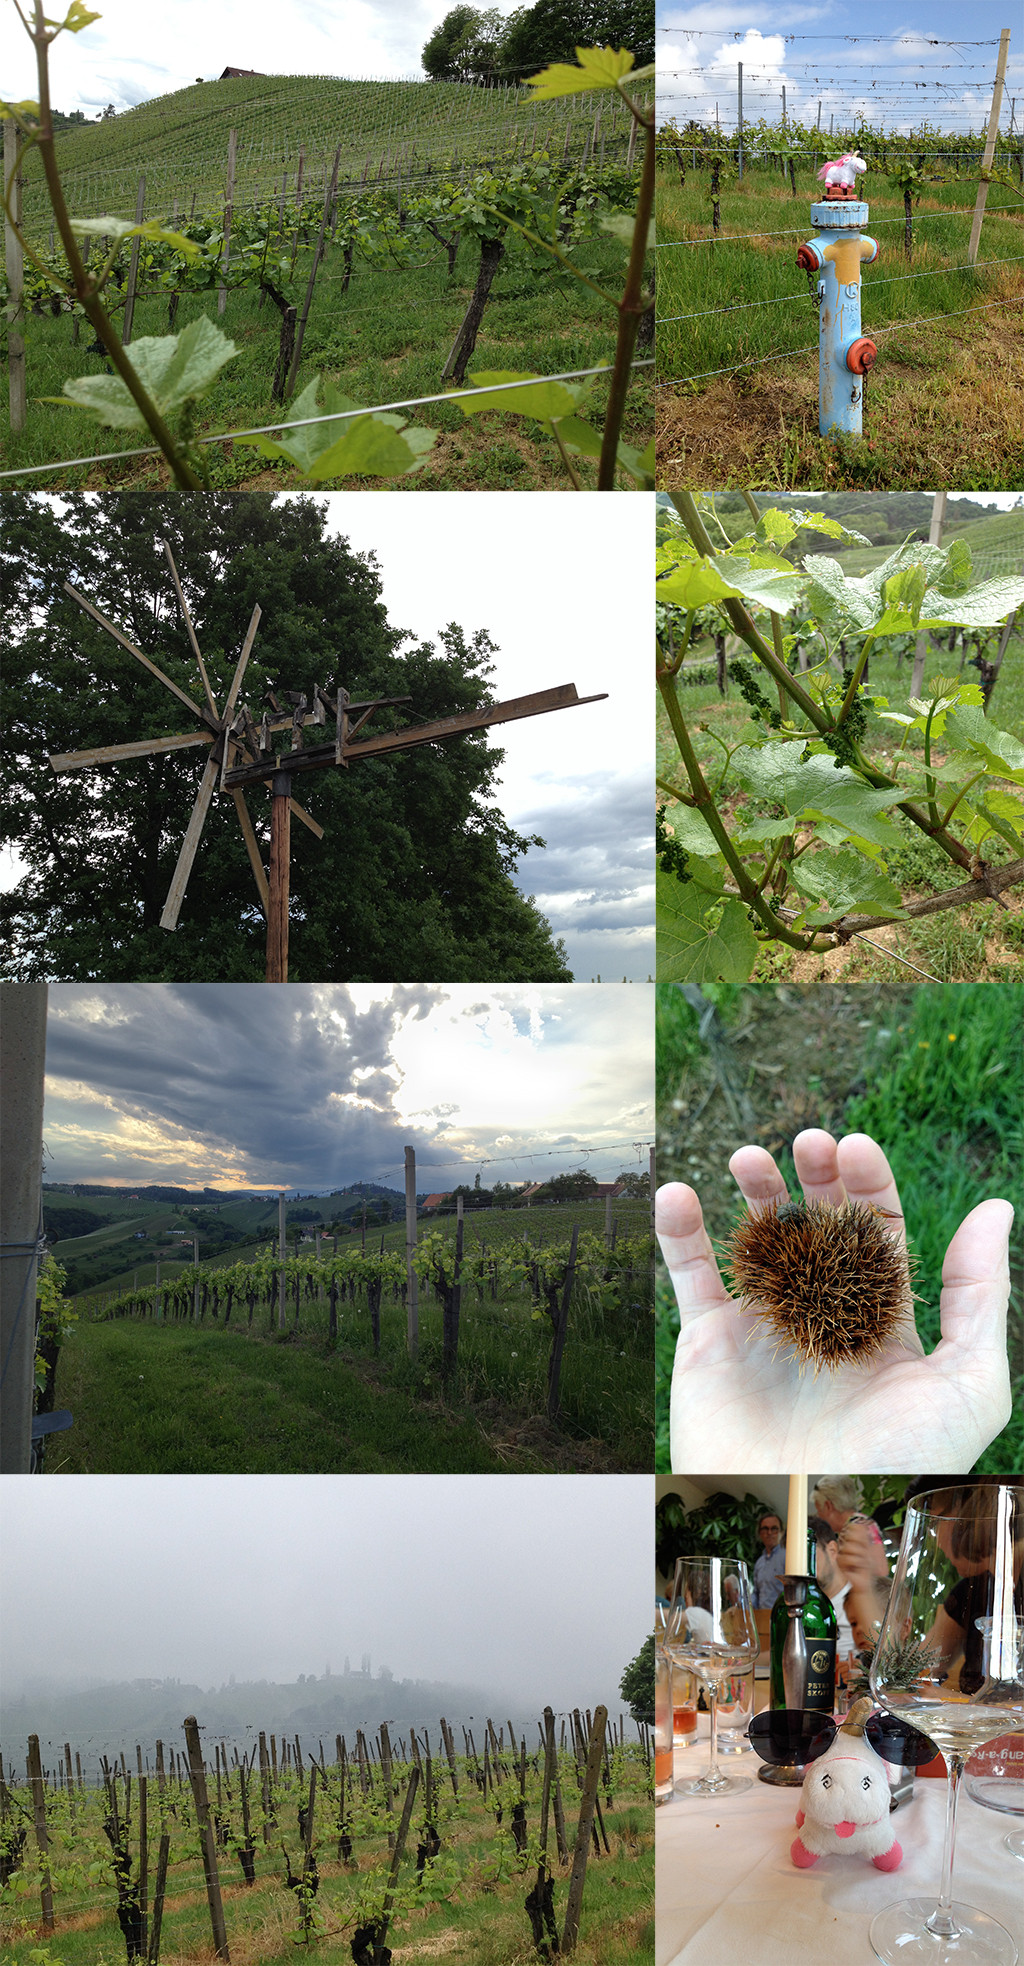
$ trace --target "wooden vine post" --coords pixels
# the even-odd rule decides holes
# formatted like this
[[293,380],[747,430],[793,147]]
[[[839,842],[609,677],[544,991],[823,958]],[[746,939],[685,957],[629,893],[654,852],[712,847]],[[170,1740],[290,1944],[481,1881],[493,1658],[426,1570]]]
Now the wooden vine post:
[[226,1961],[230,1959],[218,1871],[214,1830],[211,1819],[205,1769],[196,1716],[189,1716],[183,1722],[189,1759],[189,1776],[195,1804],[204,1865],[204,1870],[215,1956]]
[[218,315],[223,316],[226,309],[227,288],[226,283],[230,259],[230,246],[233,215],[237,149],[237,132],[233,127],[229,132],[223,228],[222,269],[222,278],[218,288]]
[[406,1234],[407,1311],[407,1343],[410,1354],[415,1355],[418,1349],[418,1278],[413,1262],[417,1240],[416,1173],[415,1148],[407,1145],[404,1151]]
[[[293,814],[320,839],[324,830],[291,795],[295,776],[324,768],[348,768],[352,763],[450,739],[494,725],[606,700],[606,692],[580,697],[574,684],[561,685],[397,731],[360,735],[376,712],[410,703],[410,697],[374,698],[355,703],[340,684],[333,694],[316,684],[309,699],[300,692],[282,692],[293,707],[287,711],[271,689],[259,723],[239,697],[261,615],[259,604],[254,608],[222,712],[217,707],[168,543],[163,543],[203,686],[204,700],[197,703],[67,581],[64,589],[194,715],[200,730],[48,757],[52,771],[90,770],[125,759],[208,744],[210,752],[159,924],[174,931],[210,805],[217,788],[232,795],[268,928],[266,982],[287,982],[290,867],[290,821]],[[245,791],[259,786],[272,794],[270,868],[269,881],[245,802]],[[328,728],[328,714],[334,722],[334,736],[327,742],[306,744],[309,727]],[[276,753],[271,738],[290,731],[290,748]]]
[[49,1840],[46,1816],[45,1786],[42,1772],[39,1737],[33,1734],[29,1736],[27,1747],[27,1770],[32,1798],[34,1828],[39,1854],[41,1905],[41,1920],[44,1930],[50,1931],[54,1929],[53,1899],[49,1863]]
[[[131,341],[138,274],[138,266],[141,240],[137,234],[132,240],[130,252],[129,269],[126,289],[121,341],[126,348]],[[144,220],[146,179],[144,174],[139,177],[134,224],[141,225]]]
[[569,1256],[549,1360],[548,1377],[547,1416],[552,1423],[558,1418],[560,1375],[567,1330],[569,1307],[575,1275],[579,1232],[579,1225],[575,1224],[572,1231]]
[[[5,262],[9,296],[7,304],[8,335],[9,407],[12,434],[24,430],[27,406],[24,325],[24,294],[23,251],[16,227],[21,228],[22,177],[15,169],[18,150],[18,129],[13,119],[5,119],[3,125],[3,156],[5,211]],[[15,226],[6,215],[8,205],[14,217]]]
[[581,1906],[603,1756],[607,1709],[602,1705],[595,1710],[584,1777],[579,1818],[569,1886],[561,1949],[564,1955],[574,1952],[578,1938]]
[[1001,32],[989,122],[981,169],[981,178],[977,194],[967,254],[967,263],[972,266],[976,263],[983,218],[987,199],[988,179],[995,151],[1011,30],[1004,28]]

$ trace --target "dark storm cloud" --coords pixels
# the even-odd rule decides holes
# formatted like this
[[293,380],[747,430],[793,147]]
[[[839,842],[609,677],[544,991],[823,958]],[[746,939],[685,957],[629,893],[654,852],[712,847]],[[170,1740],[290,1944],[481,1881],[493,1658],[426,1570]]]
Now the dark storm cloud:
[[[522,890],[544,896],[544,907],[558,933],[564,925],[556,897],[583,891],[596,894],[612,911],[610,918],[626,923],[641,919],[633,905],[639,889],[649,885],[653,877],[653,842],[650,776],[644,771],[609,780],[603,775],[585,775],[565,781],[570,797],[520,816],[516,822],[524,832],[538,833],[546,840],[546,850],[535,850],[523,860],[516,882]],[[650,921],[652,904],[646,899],[644,919]]]
[[[47,1043],[49,1077],[102,1088],[102,1096],[126,1113],[243,1157],[254,1168],[273,1169],[290,1185],[357,1179],[369,1158],[393,1157],[398,1136],[416,1146],[428,1142],[434,1131],[399,1122],[392,1105],[402,1078],[389,1060],[391,1041],[402,1017],[425,1015],[446,993],[437,986],[398,987],[386,1001],[361,1002],[344,986],[301,992],[271,990],[263,985],[128,985],[101,993],[80,987],[53,987]],[[277,1177],[262,1172],[252,1177],[261,1184]],[[364,1102],[339,1104],[346,1096]]]

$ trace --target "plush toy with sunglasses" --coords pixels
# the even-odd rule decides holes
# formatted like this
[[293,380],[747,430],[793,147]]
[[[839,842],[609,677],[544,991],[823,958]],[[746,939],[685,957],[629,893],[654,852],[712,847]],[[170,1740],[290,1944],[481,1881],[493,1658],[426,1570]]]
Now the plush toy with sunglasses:
[[865,1734],[865,1725],[873,1711],[873,1701],[864,1697],[856,1702],[827,1750],[811,1762],[804,1779],[796,1822],[798,1833],[790,1852],[793,1863],[800,1868],[812,1867],[824,1854],[851,1854],[866,1857],[881,1871],[894,1871],[902,1861],[902,1851],[890,1823],[890,1789],[885,1761],[875,1752]]

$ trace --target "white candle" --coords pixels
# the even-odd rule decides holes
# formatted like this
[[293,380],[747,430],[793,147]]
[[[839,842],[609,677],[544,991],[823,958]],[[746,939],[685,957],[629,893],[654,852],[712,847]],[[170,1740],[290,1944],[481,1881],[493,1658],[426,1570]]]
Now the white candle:
[[806,1575],[808,1522],[807,1500],[808,1480],[806,1475],[793,1474],[789,1479],[789,1487],[785,1557],[786,1575]]

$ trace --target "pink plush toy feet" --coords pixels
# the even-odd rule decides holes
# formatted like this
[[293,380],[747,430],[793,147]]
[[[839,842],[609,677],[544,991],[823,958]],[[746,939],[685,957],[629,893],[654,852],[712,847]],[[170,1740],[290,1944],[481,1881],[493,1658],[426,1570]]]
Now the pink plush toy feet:
[[889,1806],[890,1794],[886,1765],[866,1740],[863,1727],[873,1710],[873,1702],[866,1698],[857,1701],[828,1750],[810,1765],[804,1780],[796,1823],[799,1833],[791,1847],[791,1860],[796,1867],[809,1868],[827,1853],[863,1855],[882,1871],[894,1871],[902,1862],[902,1850],[892,1831]]

